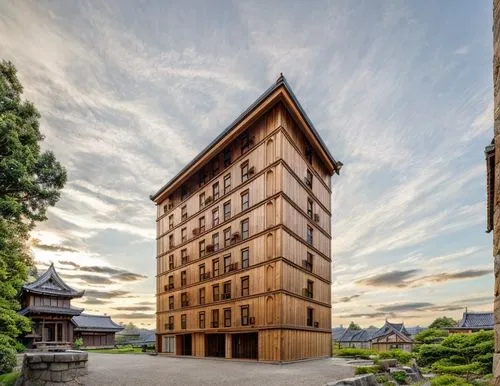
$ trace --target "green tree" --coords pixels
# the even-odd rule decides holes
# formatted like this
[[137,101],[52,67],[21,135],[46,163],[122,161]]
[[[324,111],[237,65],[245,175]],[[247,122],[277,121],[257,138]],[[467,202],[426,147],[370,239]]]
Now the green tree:
[[45,221],[47,208],[54,205],[60,197],[60,192],[66,181],[66,171],[56,160],[54,155],[51,151],[41,152],[40,145],[43,139],[39,126],[40,115],[31,102],[21,100],[23,88],[17,77],[16,70],[12,62],[2,61],[0,65],[0,342],[0,356],[9,354],[9,348],[17,348],[15,339],[21,334],[30,330],[30,320],[17,314],[19,307],[17,296],[33,265],[31,254],[27,245],[30,231],[37,221]]
[[445,338],[449,335],[448,331],[443,329],[435,328],[429,328],[429,329],[422,331],[415,336],[414,341],[415,344],[426,344],[439,343]]
[[443,316],[445,317],[440,317],[434,320],[428,328],[433,329],[437,328],[442,329],[456,326],[456,321],[453,319],[449,317]]
[[361,330],[361,327],[357,324],[352,321],[351,322],[348,327],[348,329],[355,330]]

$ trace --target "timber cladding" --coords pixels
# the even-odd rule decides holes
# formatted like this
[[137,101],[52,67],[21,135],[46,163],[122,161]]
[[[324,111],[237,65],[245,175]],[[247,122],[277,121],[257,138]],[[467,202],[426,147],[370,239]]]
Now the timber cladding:
[[205,356],[252,359],[277,362],[329,356],[331,351],[331,174],[342,166],[331,157],[284,79],[280,78],[258,101],[215,141],[152,198],[157,205],[157,350],[168,355]]

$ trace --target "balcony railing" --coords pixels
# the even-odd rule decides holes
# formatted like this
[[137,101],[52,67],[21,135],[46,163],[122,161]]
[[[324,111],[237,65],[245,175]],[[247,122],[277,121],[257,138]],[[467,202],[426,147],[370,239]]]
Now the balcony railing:
[[181,307],[188,307],[189,305],[189,300],[183,300],[185,301],[181,301]]
[[311,262],[307,260],[302,260],[302,266],[307,270],[311,272],[312,272],[312,262]]
[[313,292],[308,290],[307,288],[303,288],[302,295],[306,297],[313,298]]
[[226,300],[231,299],[231,293],[223,293],[222,296],[222,300]]
[[170,290],[174,289],[174,284],[173,283],[169,283],[168,286],[168,290]]
[[174,328],[174,324],[172,323],[168,324],[170,323],[166,323],[165,325],[165,329],[168,330],[173,330]]
[[211,275],[211,272],[207,272],[200,274],[200,281],[201,281],[205,280],[210,279]]
[[217,321],[212,321],[210,325],[211,325],[212,328],[218,328],[219,326],[219,322]]
[[220,295],[218,294],[214,294],[213,297],[213,301],[219,301],[220,299]]

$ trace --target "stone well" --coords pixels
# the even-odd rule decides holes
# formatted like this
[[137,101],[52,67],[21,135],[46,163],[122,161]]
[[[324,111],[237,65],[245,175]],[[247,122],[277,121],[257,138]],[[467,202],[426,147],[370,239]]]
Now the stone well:
[[62,352],[35,352],[25,354],[23,361],[20,379],[16,382],[16,386],[46,386],[67,384],[70,385],[78,385],[85,384],[85,378],[87,374],[88,353],[74,350],[69,350]]

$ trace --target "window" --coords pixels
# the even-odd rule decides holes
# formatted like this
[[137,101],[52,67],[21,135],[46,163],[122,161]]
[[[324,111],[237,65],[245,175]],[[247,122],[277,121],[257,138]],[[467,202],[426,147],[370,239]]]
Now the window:
[[226,247],[230,245],[231,241],[231,228],[227,228],[223,231],[224,233],[224,247]]
[[169,255],[169,270],[175,269],[174,268],[174,255],[172,254],[173,255]]
[[199,264],[199,281],[201,281],[205,279],[205,264],[201,264],[200,266]]
[[243,211],[249,208],[249,191],[247,190],[241,194],[241,211]]
[[181,189],[181,200],[183,200],[187,197],[189,193],[188,194],[188,190],[186,186],[182,186]]
[[215,277],[219,275],[219,259],[214,259],[212,263],[212,268],[213,276]]
[[205,184],[208,177],[204,167],[198,173],[199,186],[201,186]]
[[174,289],[174,279],[173,275],[172,275],[168,277],[168,289],[171,290],[169,289]]
[[199,196],[199,207],[200,209],[204,207],[205,205],[205,193],[201,193]]
[[185,204],[181,209],[181,219],[182,221],[187,219],[187,207]]
[[219,209],[218,207],[214,209],[213,208],[212,215],[212,226],[214,227],[218,225],[219,223]]
[[241,251],[241,268],[247,268],[249,265],[249,250],[250,249],[246,248],[242,250]]
[[249,172],[249,162],[247,161],[241,165],[241,182],[243,183],[248,180]]
[[182,314],[181,317],[181,329],[186,329],[187,327],[187,316],[186,314]]
[[212,236],[212,241],[213,249],[214,251],[218,251],[219,247],[219,233],[214,233]]
[[205,288],[200,288],[199,291],[199,303],[200,305],[204,305],[205,303]]
[[223,152],[223,159],[224,167],[226,167],[230,165],[231,163],[231,149],[229,148],[225,148]]
[[188,261],[187,249],[182,249],[181,252],[181,264],[186,264]]
[[219,182],[215,182],[212,187],[213,193],[213,201],[217,200],[219,197]]
[[248,296],[249,294],[249,276],[246,276],[241,278],[241,296]]
[[223,300],[231,299],[231,282],[229,281],[223,283]]
[[169,236],[169,248],[173,248],[174,246],[174,235],[172,234],[170,235]]
[[246,305],[241,307],[241,325],[244,326],[249,325],[249,306]]
[[185,227],[181,229],[181,243],[183,243],[187,241],[187,228]]
[[199,257],[201,258],[205,256],[205,251],[206,253],[205,246],[205,240],[203,240],[199,242]]
[[213,159],[212,164],[212,171],[213,175],[217,174],[217,173],[219,170],[219,156],[217,156]]
[[224,327],[231,327],[231,309],[224,309]]
[[231,189],[231,175],[229,174],[224,177],[224,194],[227,194]]
[[241,239],[244,240],[248,238],[249,236],[249,219],[244,219],[246,220],[241,221]]
[[199,232],[201,232],[205,231],[205,216],[203,216],[199,218]]
[[307,308],[307,316],[306,325],[312,327],[313,325],[313,318],[314,310],[311,308]]
[[212,309],[212,328],[217,328],[219,324],[219,311],[218,309],[214,309],[213,311]]
[[167,336],[166,338],[165,336],[164,352],[169,353],[174,353],[175,347],[175,336]]
[[308,217],[312,219],[313,217],[313,203],[312,199],[308,198],[307,201],[307,213]]
[[307,169],[305,181],[307,186],[312,189],[313,181],[313,177],[312,172],[308,169]]
[[308,225],[307,228],[307,241],[309,244],[313,244],[313,229],[312,227]]
[[174,296],[169,296],[169,310],[175,309],[174,308]]
[[311,146],[309,142],[306,141],[305,144],[305,154],[306,158],[309,163],[312,163],[312,155],[313,151]]
[[174,328],[174,316],[172,315],[173,316],[169,316],[168,321],[169,319],[168,328],[169,330],[173,330]]
[[231,263],[231,255],[229,254],[230,255],[225,255],[223,259],[224,263],[224,273],[229,272],[229,270]]
[[231,202],[229,201],[225,203],[224,202],[223,209],[224,221],[230,219],[231,215]]
[[312,298],[313,298],[313,281],[309,280],[307,280],[307,287],[306,296]]
[[250,144],[250,140],[248,132],[246,132],[242,134],[240,138],[241,144],[241,152],[242,154],[246,152],[249,148]]
[[181,307],[185,307],[189,306],[188,298],[188,294],[186,292],[182,292],[184,293],[181,293]]
[[184,271],[181,271],[181,286],[186,286],[187,284],[187,273],[184,269]]
[[217,284],[218,285],[213,285],[212,290],[213,294],[212,292],[213,297],[212,298],[214,302],[220,300],[219,291],[219,285]]
[[307,253],[307,257],[305,261],[304,266],[308,271],[312,272],[313,264],[313,257],[312,253],[308,252]]
[[174,225],[174,218],[173,214],[169,216],[169,229],[172,229]]
[[199,327],[200,329],[204,329],[205,327],[205,313],[206,312],[203,311],[199,312]]

